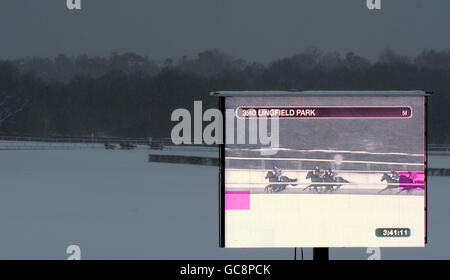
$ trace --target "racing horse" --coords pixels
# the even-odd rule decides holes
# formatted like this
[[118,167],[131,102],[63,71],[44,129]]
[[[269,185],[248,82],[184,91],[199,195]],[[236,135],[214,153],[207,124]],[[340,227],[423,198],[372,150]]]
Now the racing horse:
[[[321,178],[318,174],[314,174],[314,172],[313,171],[309,171],[306,176],[306,179],[311,179],[311,182],[323,182],[323,178]],[[317,193],[318,191],[318,187],[324,186],[320,184],[311,184],[307,186],[302,190],[304,191],[308,189],[311,190],[311,188],[314,188]]]
[[[288,178],[290,177],[285,176],[281,176],[279,181],[277,178],[274,172],[270,171],[269,170],[266,174],[265,179],[269,179],[270,183],[274,182],[278,182],[289,183],[297,182],[297,178],[293,179]],[[280,192],[284,190],[285,190],[288,185],[296,186],[298,184],[270,184],[265,187],[264,191],[267,192]]]
[[[340,176],[334,176],[336,177],[330,176],[324,176],[323,178],[323,182],[330,183],[348,183],[350,182],[346,180]],[[326,186],[326,190],[329,191],[336,191],[344,184],[327,184]]]
[[396,180],[392,178],[389,174],[385,173],[383,175],[381,181],[386,181],[389,183],[398,183],[394,185],[389,185],[384,189],[378,192],[380,193],[384,191],[389,189],[398,188],[400,193],[406,190],[409,194],[413,190],[422,190],[424,189],[423,180],[419,179],[417,181],[411,178],[411,171],[409,175],[409,176],[404,175],[400,175],[399,180]]
[[[330,183],[348,183],[350,182],[346,180],[340,176],[333,177],[331,176],[327,176],[321,177],[320,175],[316,174],[315,175],[313,171],[309,171],[306,176],[306,179],[311,179],[311,182],[315,183],[319,182]],[[317,192],[322,192],[322,190],[329,191],[335,191],[339,189],[343,184],[310,184],[303,189],[304,191],[308,189],[315,188],[313,189]]]
[[[385,173],[384,173],[380,181],[382,182],[385,181],[388,183],[387,187],[377,193],[380,193],[386,190],[391,190],[395,188],[399,188],[399,184],[398,186],[399,181],[395,179],[392,178],[389,174]],[[389,184],[390,183],[392,184]]]

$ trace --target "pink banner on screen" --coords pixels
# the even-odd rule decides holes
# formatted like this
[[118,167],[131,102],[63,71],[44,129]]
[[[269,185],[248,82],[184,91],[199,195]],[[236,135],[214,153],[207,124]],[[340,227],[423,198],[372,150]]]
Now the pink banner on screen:
[[226,191],[225,194],[225,210],[249,210],[250,208],[250,191]]
[[400,172],[399,173],[399,186],[400,190],[424,190],[425,175],[423,171],[402,171]]

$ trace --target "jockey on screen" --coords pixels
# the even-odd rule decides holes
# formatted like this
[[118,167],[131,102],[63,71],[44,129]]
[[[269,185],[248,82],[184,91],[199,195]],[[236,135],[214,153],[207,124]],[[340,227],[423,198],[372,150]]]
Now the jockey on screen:
[[315,176],[319,176],[319,174],[320,170],[318,166],[316,165],[314,168],[313,173]]
[[334,179],[335,175],[331,168],[327,168],[329,169],[326,169],[324,176],[329,177]]
[[399,174],[394,170],[396,169],[392,169],[391,172],[390,177],[391,175],[391,178],[395,180],[399,180]]
[[280,181],[281,179],[282,173],[282,169],[277,167],[276,165],[274,168],[274,171],[277,181]]

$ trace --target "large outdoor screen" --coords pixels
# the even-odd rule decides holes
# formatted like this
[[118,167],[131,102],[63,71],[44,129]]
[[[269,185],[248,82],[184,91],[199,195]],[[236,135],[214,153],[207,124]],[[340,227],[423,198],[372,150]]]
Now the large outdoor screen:
[[425,243],[425,190],[425,96],[277,96],[263,95],[258,96],[230,96],[224,98],[225,120],[224,170],[223,187],[223,238],[225,247],[423,247]]

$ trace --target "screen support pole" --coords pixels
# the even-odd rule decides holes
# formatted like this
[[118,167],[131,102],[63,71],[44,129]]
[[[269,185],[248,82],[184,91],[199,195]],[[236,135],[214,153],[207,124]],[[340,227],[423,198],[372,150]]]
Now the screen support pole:
[[313,248],[313,260],[316,261],[325,261],[329,260],[329,248]]

